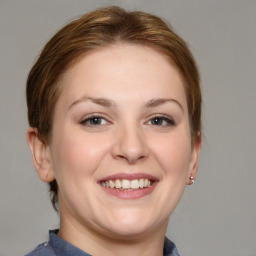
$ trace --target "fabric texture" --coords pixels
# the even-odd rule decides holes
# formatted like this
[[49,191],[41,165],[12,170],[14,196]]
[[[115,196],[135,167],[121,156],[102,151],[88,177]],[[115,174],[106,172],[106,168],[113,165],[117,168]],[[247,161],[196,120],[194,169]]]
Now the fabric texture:
[[[58,230],[52,230],[50,231],[49,232],[49,241],[46,242],[39,245],[31,252],[25,255],[26,256],[73,256],[71,255],[78,256],[92,256],[64,240],[58,236],[57,237]],[[179,256],[177,249],[174,243],[172,242],[167,238],[165,238],[165,241],[163,251],[163,256]]]

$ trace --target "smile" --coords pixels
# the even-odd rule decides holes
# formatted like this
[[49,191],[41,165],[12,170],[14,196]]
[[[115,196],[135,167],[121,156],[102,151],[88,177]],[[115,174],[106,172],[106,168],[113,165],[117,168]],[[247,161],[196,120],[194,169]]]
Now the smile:
[[128,190],[134,190],[146,188],[150,187],[153,183],[153,181],[149,179],[145,178],[146,179],[141,178],[139,179],[135,179],[131,180],[125,179],[120,179],[101,181],[101,185],[104,187],[111,188],[111,189]]
[[131,200],[138,199],[146,196],[152,193],[155,189],[159,181],[156,177],[148,174],[138,173],[129,174],[125,173],[120,173],[112,175],[105,177],[98,181],[99,186],[100,185],[104,192],[112,196],[114,196],[120,199]]

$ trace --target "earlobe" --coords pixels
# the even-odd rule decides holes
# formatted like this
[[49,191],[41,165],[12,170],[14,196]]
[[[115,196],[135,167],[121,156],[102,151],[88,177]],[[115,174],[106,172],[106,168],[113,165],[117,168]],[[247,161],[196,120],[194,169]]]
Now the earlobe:
[[187,180],[187,185],[190,185],[194,183],[195,181],[198,169],[199,162],[199,158],[201,147],[201,134],[199,131],[197,138],[197,139],[194,146],[192,151],[190,165]]
[[45,182],[49,183],[55,179],[52,167],[51,155],[50,154],[49,146],[39,138],[37,129],[36,128],[32,128],[30,127],[27,132],[27,140],[32,154],[34,165],[40,179]]

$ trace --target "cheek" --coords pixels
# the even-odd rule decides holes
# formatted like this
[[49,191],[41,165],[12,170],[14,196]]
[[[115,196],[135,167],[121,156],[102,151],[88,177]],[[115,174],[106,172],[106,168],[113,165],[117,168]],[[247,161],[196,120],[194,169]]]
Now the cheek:
[[108,143],[101,138],[101,136],[93,135],[95,136],[89,135],[89,137],[86,133],[78,131],[74,131],[70,132],[66,131],[65,135],[57,137],[54,144],[53,153],[53,158],[54,170],[57,176],[73,176],[75,177],[83,175],[90,175],[96,170],[102,159],[105,155],[109,146],[108,147]]
[[165,171],[165,175],[172,176],[172,179],[177,176],[177,180],[181,176],[186,175],[189,168],[189,164],[191,155],[190,141],[190,137],[188,133],[175,133],[168,135],[161,138],[158,137],[158,141],[152,141],[151,146],[151,151],[154,152],[154,155],[161,167]]
[[102,140],[101,136],[86,136],[85,133],[77,131],[78,132],[65,132],[65,136],[64,134],[56,136],[54,141],[52,150],[53,154],[53,167],[59,190],[59,196],[60,204],[70,205],[71,209],[75,209],[79,203],[80,200],[84,200],[88,201],[90,199],[85,198],[89,191],[93,191],[93,184],[95,184],[96,177],[94,174],[105,156],[109,146],[106,140]]

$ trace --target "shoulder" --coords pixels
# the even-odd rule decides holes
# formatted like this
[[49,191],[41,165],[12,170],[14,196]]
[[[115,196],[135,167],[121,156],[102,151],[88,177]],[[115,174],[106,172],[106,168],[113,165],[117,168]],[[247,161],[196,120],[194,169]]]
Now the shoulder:
[[24,256],[56,256],[56,255],[51,247],[52,246],[47,246],[48,244],[48,242],[44,242],[46,243],[39,244],[34,250]]

